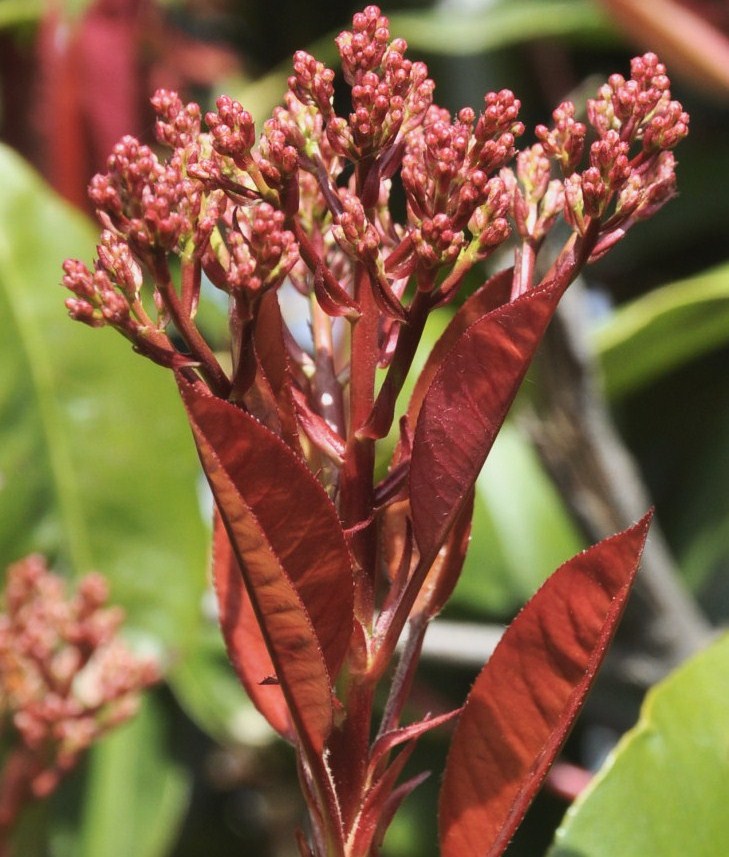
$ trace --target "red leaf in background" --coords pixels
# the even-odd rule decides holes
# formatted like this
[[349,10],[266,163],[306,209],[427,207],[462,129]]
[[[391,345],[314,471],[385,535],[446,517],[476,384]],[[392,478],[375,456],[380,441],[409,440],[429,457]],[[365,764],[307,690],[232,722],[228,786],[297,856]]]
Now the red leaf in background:
[[249,697],[274,730],[287,740],[293,741],[295,736],[285,698],[279,685],[261,685],[262,681],[274,674],[275,670],[244,583],[242,573],[220,515],[216,513],[214,525],[213,564],[213,574],[219,609],[219,619],[228,654],[237,674]]
[[443,360],[423,400],[415,431],[410,469],[410,493],[414,533],[421,556],[432,560],[464,503],[483,465],[550,319],[566,286],[562,280],[532,290],[512,302],[499,307],[476,321],[457,340]]
[[[286,575],[296,588],[314,627],[331,679],[335,679],[348,648],[353,622],[353,586],[350,556],[335,508],[320,485],[303,462],[277,437],[247,413],[220,399],[201,393],[186,382],[180,380],[179,385],[195,434],[199,450],[208,460],[213,453],[212,468],[220,464],[236,491],[224,501],[213,488],[221,515],[230,531],[241,501],[249,509]],[[204,459],[205,472],[212,481],[211,470]],[[200,449],[200,439],[210,448]]]
[[687,76],[705,94],[707,90],[726,101],[729,94],[729,18],[727,14],[727,4],[712,2],[678,2],[674,0],[651,0],[650,4],[642,0],[601,0],[612,21],[622,28],[634,41],[648,50],[656,52],[672,71],[672,76],[677,72]]
[[565,739],[583,703],[615,631],[636,573],[652,515],[650,511],[640,522],[625,531],[604,540],[565,563],[544,584],[508,628],[492,656],[476,680],[466,702],[451,743],[440,799],[441,857],[497,857],[503,853]]

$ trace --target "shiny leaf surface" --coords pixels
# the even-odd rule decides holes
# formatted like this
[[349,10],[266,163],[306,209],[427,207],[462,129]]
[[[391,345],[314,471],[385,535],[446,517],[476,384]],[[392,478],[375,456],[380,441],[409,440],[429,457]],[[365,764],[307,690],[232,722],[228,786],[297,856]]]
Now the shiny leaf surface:
[[[200,457],[246,581],[247,590],[299,736],[314,754],[321,752],[332,725],[332,702],[330,677],[320,643],[328,644],[329,664],[340,661],[351,631],[351,607],[347,613],[347,592],[351,593],[351,575],[341,564],[348,555],[340,533],[321,534],[316,527],[330,523],[319,513],[327,499],[317,484],[283,443],[245,412],[180,380],[179,384],[197,444]],[[299,593],[305,593],[313,610],[320,611],[327,605],[331,612],[324,616],[319,637]],[[333,569],[348,576],[330,580],[326,575]],[[337,536],[341,539],[342,549],[327,554],[327,546],[338,545]],[[339,637],[328,635],[337,622]],[[306,516],[314,511],[317,516],[307,522]],[[301,589],[294,588],[293,576]]]
[[410,472],[410,493],[415,537],[422,555],[431,556],[437,551],[475,482],[527,369],[536,348],[565,288],[560,284],[551,284],[536,289],[482,317],[463,333],[444,359],[423,401],[415,432]]
[[280,686],[265,680],[275,675],[275,670],[244,583],[243,575],[224,526],[216,514],[213,555],[213,571],[220,616],[220,624],[230,660],[246,692],[257,708],[275,730],[288,740],[292,740],[294,735],[286,701]]
[[473,686],[457,726],[448,757],[440,802],[441,857],[496,857],[504,851],[570,729],[600,665],[626,602],[637,568],[651,517],[650,513],[633,527],[601,542],[564,564],[552,575],[512,623]]

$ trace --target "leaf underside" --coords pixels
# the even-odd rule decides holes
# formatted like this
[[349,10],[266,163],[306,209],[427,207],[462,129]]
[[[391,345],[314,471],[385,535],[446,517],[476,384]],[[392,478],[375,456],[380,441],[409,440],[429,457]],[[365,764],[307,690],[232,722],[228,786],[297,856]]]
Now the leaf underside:
[[213,575],[219,610],[219,619],[229,658],[246,692],[256,707],[269,723],[281,736],[290,741],[294,740],[294,732],[286,701],[280,685],[265,681],[275,674],[275,669],[259,626],[254,609],[245,587],[243,575],[220,516],[216,513],[214,527],[213,558]]
[[634,526],[593,546],[561,566],[545,583],[508,628],[493,655],[476,680],[464,707],[450,748],[440,800],[440,828],[442,857],[494,857],[503,853],[567,735],[593,681],[619,621],[638,566],[652,512]]

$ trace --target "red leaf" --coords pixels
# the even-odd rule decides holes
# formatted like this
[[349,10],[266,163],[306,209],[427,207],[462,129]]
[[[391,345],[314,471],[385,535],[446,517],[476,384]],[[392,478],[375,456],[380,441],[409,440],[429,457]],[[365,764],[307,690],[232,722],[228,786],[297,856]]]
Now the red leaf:
[[427,574],[419,592],[410,616],[424,614],[430,620],[441,612],[453,592],[461,573],[470,541],[471,525],[474,507],[474,493],[472,489],[455,520],[446,542]]
[[434,717],[427,715],[423,720],[387,732],[379,736],[373,744],[370,754],[370,765],[374,770],[383,757],[397,746],[406,742],[417,740],[423,734],[451,720],[460,713],[461,709],[456,709]]
[[220,515],[216,513],[214,527],[213,573],[219,609],[219,619],[229,658],[250,699],[272,727],[287,740],[293,741],[295,736],[285,698],[280,685],[265,685],[261,683],[276,672],[245,587],[242,573]]
[[320,485],[303,462],[277,437],[252,417],[231,404],[214,397],[202,394],[183,381],[180,388],[197,435],[201,432],[214,455],[235,487],[237,496],[231,497],[226,505],[218,499],[219,510],[229,529],[240,501],[249,507],[286,575],[296,588],[313,624],[331,677],[335,679],[348,648],[353,619],[353,590],[351,560],[335,508]]
[[178,383],[188,413],[201,460],[245,578],[248,592],[300,738],[315,752],[321,752],[332,725],[331,676],[335,676],[347,650],[353,619],[352,577],[349,556],[336,512],[325,493],[303,464],[282,441],[243,411],[194,387],[178,377]]
[[509,300],[513,275],[513,267],[502,271],[491,277],[469,297],[455,314],[429,354],[424,367],[416,381],[409,405],[408,416],[411,425],[415,425],[426,392],[446,355],[463,333],[475,322]]
[[261,299],[257,315],[254,335],[256,356],[260,367],[269,385],[277,404],[278,416],[282,430],[282,437],[293,450],[300,450],[295,410],[292,395],[292,389],[289,361],[284,342],[283,326],[277,292],[269,290]]
[[651,517],[650,512],[633,527],[603,541],[565,563],[545,583],[510,626],[470,691],[451,744],[440,800],[441,857],[497,857],[503,853],[565,739],[595,677],[624,608],[638,566]]
[[415,431],[410,469],[410,493],[414,533],[421,555],[431,562],[466,500],[507,413],[536,349],[566,286],[562,281],[537,288],[481,317],[461,335],[443,360],[424,398]]

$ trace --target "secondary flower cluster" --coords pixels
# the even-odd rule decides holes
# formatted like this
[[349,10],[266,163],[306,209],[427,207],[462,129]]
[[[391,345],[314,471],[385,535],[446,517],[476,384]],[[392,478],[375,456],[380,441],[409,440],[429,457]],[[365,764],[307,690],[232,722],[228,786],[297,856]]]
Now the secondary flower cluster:
[[16,803],[27,793],[27,797],[42,797],[54,790],[60,778],[76,764],[81,753],[108,731],[132,716],[137,710],[140,691],[161,678],[155,662],[135,656],[117,635],[124,616],[120,609],[105,607],[109,590],[101,574],[90,574],[80,581],[75,594],[67,598],[63,581],[48,570],[42,557],[31,556],[9,567],[0,615],[0,734],[9,735],[11,751],[0,779],[0,829]]

